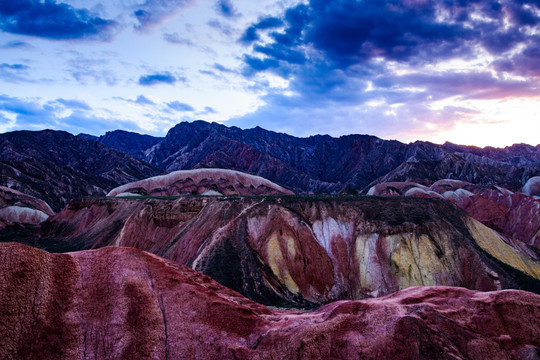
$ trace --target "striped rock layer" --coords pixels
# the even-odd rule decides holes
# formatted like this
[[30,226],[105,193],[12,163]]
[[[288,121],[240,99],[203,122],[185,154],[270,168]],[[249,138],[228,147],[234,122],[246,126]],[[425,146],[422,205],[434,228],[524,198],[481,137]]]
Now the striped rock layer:
[[129,246],[153,253],[197,270],[254,300],[275,306],[313,307],[340,299],[359,299],[382,296],[413,286],[458,286],[476,290],[520,289],[540,292],[540,263],[532,257],[507,243],[499,234],[472,218],[449,202],[441,199],[366,197],[339,198],[305,197],[232,197],[212,198],[190,197],[174,200],[152,199],[87,199],[72,201],[64,210],[41,225],[40,238],[31,240],[35,245],[54,251],[71,251],[109,246]]

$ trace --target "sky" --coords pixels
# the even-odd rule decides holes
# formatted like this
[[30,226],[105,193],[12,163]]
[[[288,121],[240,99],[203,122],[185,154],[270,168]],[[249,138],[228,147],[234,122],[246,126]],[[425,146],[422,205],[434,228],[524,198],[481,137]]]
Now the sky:
[[98,135],[118,128],[162,137],[176,123],[200,119],[245,128],[260,127],[297,136],[365,134],[408,142],[420,140],[442,143],[448,141],[459,144],[502,147],[516,143],[540,144],[540,0],[389,0],[309,0],[122,0],[116,1],[84,0],[0,0],[0,131],[53,129]]

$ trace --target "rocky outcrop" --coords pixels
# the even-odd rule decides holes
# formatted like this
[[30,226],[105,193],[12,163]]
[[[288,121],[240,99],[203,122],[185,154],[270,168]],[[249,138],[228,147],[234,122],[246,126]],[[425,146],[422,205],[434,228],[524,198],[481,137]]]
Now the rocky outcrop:
[[253,302],[188,268],[141,251],[128,248],[109,248],[65,254],[51,254],[24,245],[9,243],[0,246],[0,359],[182,359],[336,359],[536,359],[540,351],[540,296],[522,291],[475,292],[461,288],[439,287],[414,287],[383,298],[360,301],[339,301],[312,311],[271,309]]
[[56,211],[60,211],[69,199],[76,197],[95,195],[104,195],[113,188],[125,183],[158,175],[161,171],[144,162],[124,153],[106,146],[100,143],[79,137],[60,131],[45,130],[36,132],[30,131],[19,131],[0,134],[0,185],[9,187],[44,200]]
[[[429,187],[414,182],[393,182],[377,184],[369,189],[368,194],[382,196],[406,196],[444,198],[464,209],[470,216],[506,236],[509,242],[538,259],[540,251],[528,249],[521,244],[513,242],[513,239],[540,250],[540,199],[518,192],[514,193],[498,186],[488,187],[473,184],[464,181],[449,179],[444,179],[435,182]],[[532,177],[524,188],[524,192],[534,192],[537,177]]]
[[32,196],[27,195],[20,192],[6,187],[0,186],[0,230],[4,229],[6,226],[30,224],[35,225],[44,221],[50,216],[55,214],[48,204],[43,201]]
[[237,171],[222,169],[196,169],[194,170],[179,170],[166,175],[154,177],[123,185],[110,191],[107,196],[131,196],[136,195],[159,196],[198,195],[196,194],[210,195],[292,195],[292,192],[272,182],[260,177]]
[[540,255],[540,200],[520,193],[515,193],[509,194],[497,189],[493,189],[483,191],[464,202],[464,210],[468,212],[472,217],[477,218],[488,226],[496,230],[510,238],[518,240],[537,249],[537,254]]
[[189,266],[210,276],[222,284],[262,303],[283,306],[310,307],[341,299],[357,299],[382,296],[415,285],[447,285],[487,291],[510,288],[540,291],[540,263],[509,245],[495,232],[473,219],[443,199],[355,197],[277,197],[245,198],[233,196],[212,198],[190,197],[174,200],[152,199],[84,199],[73,201],[60,213],[41,225],[41,238],[29,240],[32,244],[54,251],[70,251],[95,248],[111,245],[135,247]]

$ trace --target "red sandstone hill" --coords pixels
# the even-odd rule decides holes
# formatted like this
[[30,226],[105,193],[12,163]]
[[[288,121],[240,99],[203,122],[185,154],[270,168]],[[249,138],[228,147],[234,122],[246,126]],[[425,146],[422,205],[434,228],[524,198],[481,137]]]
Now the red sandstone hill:
[[115,198],[74,200],[61,212],[42,224],[36,233],[39,237],[21,240],[43,248],[61,252],[96,248],[113,245],[135,247],[191,267],[256,301],[277,306],[311,307],[341,299],[358,299],[383,296],[415,285],[437,285],[458,286],[485,291],[511,288],[540,292],[540,263],[529,254],[509,245],[497,233],[471,218],[449,202],[440,199],[364,197],[267,196],[253,197],[230,196],[226,197],[188,197],[171,200],[151,198]]
[[359,301],[341,301],[329,304],[313,311],[271,309],[253,302],[186,267],[135,249],[114,247],[66,254],[52,254],[19,244],[9,243],[0,245],[0,359],[333,359],[538,359],[540,355],[540,295],[512,290],[485,293],[450,287],[414,287],[382,298]]

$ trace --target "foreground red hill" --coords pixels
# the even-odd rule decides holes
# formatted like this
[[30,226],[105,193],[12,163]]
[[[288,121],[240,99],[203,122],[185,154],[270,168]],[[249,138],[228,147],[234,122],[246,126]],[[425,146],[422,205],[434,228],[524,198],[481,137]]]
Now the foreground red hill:
[[414,287],[383,298],[360,301],[342,301],[326,305],[314,311],[282,310],[271,309],[253,302],[186,267],[135,249],[107,247],[99,250],[62,254],[52,254],[20,244],[9,243],[0,245],[0,359],[243,359],[463,359],[537,359],[540,353],[540,295],[515,290],[481,293],[460,288],[440,287]]

